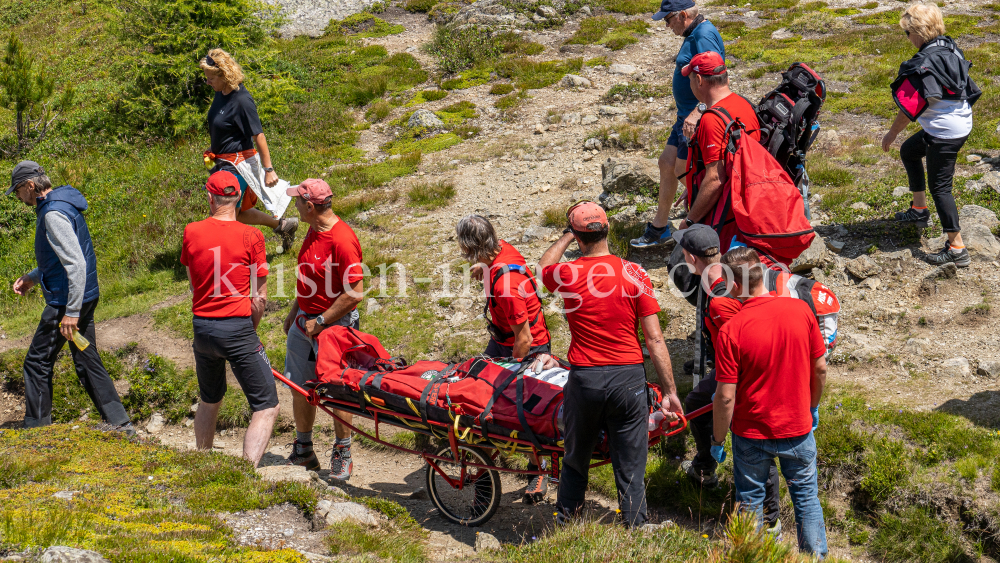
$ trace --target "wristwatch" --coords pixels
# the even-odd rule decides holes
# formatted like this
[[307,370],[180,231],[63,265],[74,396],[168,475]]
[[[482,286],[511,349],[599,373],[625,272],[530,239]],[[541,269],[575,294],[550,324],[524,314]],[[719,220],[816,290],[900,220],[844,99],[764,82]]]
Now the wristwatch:
[[711,437],[711,445],[714,446],[724,446],[724,439],[722,442],[716,441],[713,434]]
[[687,226],[690,227],[694,225],[695,223],[695,221],[693,221],[688,217],[687,216],[684,220]]
[[704,102],[700,102],[702,103],[698,103],[696,107],[699,112],[703,113],[707,111],[708,107]]
[[563,235],[568,234],[572,232],[572,228],[571,227],[567,227],[563,232]]
[[316,323],[320,326],[325,326],[325,321],[324,316],[321,314],[314,318]]
[[273,172],[274,170],[274,168],[272,167],[265,167],[262,169],[266,172]]

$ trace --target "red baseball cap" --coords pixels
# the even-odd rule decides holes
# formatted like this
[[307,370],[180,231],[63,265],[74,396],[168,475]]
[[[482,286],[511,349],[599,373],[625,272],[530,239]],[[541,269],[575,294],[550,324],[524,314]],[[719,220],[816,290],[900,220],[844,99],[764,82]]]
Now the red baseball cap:
[[608,219],[605,211],[602,207],[595,203],[590,201],[585,201],[572,206],[567,213],[571,228],[576,231],[583,232],[589,231],[588,226],[592,223],[599,223],[603,226],[608,226]]
[[331,189],[327,183],[320,179],[311,178],[305,180],[298,185],[287,189],[285,194],[295,197],[300,196],[304,197],[313,204],[324,204],[332,197],[332,193]]
[[713,51],[708,51],[696,55],[691,59],[690,63],[681,69],[681,75],[687,77],[693,72],[700,75],[707,76],[711,76],[723,74],[727,71],[726,65],[724,60],[720,54]]
[[239,182],[235,175],[228,171],[221,170],[212,174],[209,178],[206,184],[206,189],[211,193],[215,195],[228,196],[238,195],[240,192],[240,187]]

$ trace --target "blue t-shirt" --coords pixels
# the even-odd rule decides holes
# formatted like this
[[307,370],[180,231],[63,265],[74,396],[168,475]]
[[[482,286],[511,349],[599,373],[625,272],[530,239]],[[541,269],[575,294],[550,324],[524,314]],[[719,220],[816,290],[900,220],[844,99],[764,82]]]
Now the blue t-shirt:
[[719,53],[725,61],[725,50],[722,38],[718,30],[711,22],[706,20],[699,24],[684,41],[676,58],[676,66],[673,79],[673,91],[679,119],[684,119],[697,106],[698,101],[694,95],[690,85],[690,78],[682,76],[681,69],[689,63],[694,55],[704,52],[711,51]]

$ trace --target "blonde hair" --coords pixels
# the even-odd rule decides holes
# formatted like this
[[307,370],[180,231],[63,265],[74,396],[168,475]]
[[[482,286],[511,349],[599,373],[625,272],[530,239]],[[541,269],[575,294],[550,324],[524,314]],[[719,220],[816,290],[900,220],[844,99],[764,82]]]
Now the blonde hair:
[[[222,49],[217,48],[209,51],[206,57],[201,59],[199,63],[200,68],[204,71],[216,75],[222,75],[228,87],[233,90],[237,90],[245,79],[241,66],[235,61],[231,55]],[[214,63],[214,67],[207,62],[210,57]]]
[[908,7],[900,19],[900,27],[907,32],[917,34],[925,43],[937,37],[945,34],[945,26],[942,13],[936,4],[929,2],[915,2]]

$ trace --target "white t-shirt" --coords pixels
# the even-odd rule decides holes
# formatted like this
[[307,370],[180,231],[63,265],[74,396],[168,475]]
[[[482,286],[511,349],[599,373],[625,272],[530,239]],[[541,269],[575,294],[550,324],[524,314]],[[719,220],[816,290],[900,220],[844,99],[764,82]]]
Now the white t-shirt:
[[971,132],[973,124],[971,107],[967,100],[929,100],[929,105],[917,120],[924,131],[935,138],[944,139],[955,139],[968,136]]

